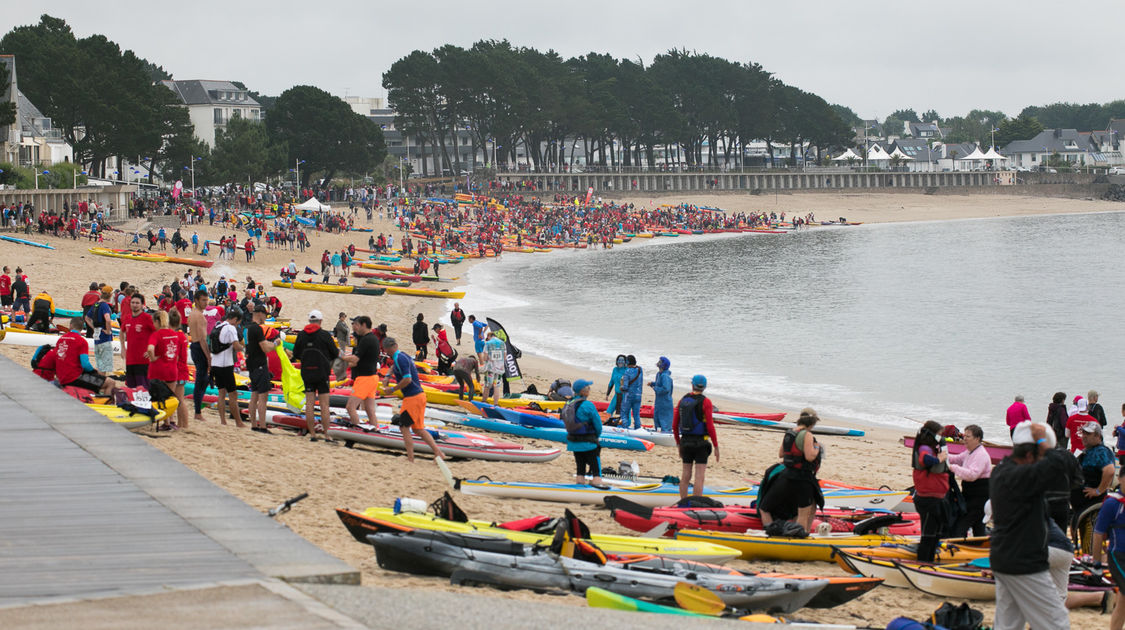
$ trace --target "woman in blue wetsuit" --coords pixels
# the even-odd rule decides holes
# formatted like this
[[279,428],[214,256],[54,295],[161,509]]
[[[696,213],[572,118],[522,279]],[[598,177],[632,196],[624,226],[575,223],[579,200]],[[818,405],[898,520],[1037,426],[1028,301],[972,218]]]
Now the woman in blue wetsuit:
[[626,366],[626,355],[620,353],[615,360],[615,366],[612,370],[606,394],[607,398],[610,398],[608,406],[606,410],[610,417],[619,417],[621,413],[621,399],[620,380],[624,373]]

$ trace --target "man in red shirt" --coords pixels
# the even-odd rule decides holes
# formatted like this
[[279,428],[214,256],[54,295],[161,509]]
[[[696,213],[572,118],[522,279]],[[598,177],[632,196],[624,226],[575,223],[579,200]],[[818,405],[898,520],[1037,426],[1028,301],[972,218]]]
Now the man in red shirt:
[[83,317],[71,318],[70,330],[58,339],[55,349],[55,371],[60,384],[64,387],[74,386],[106,394],[111,393],[115,387],[115,383],[96,371],[90,363],[88,341],[77,332],[83,325]]
[[12,288],[12,279],[10,276],[10,270],[8,266],[3,266],[3,275],[0,275],[0,305],[7,307],[11,307],[13,303]]
[[142,294],[138,292],[131,297],[131,311],[127,314],[122,316],[121,331],[121,338],[126,359],[126,386],[131,387],[148,387],[148,359],[146,355],[150,336],[155,329],[151,315],[144,311],[144,299]]
[[1070,450],[1072,453],[1084,449],[1081,428],[1088,422],[1097,422],[1094,418],[1087,414],[1088,409],[1086,399],[1076,395],[1074,401],[1077,412],[1070,416],[1067,421],[1066,429],[1070,442]]
[[[89,289],[82,297],[80,304],[82,314],[85,316],[90,307],[98,303],[100,299],[100,288],[97,282],[91,282]],[[92,326],[90,326],[89,322],[85,322],[85,336],[88,338],[93,338],[94,330]]]

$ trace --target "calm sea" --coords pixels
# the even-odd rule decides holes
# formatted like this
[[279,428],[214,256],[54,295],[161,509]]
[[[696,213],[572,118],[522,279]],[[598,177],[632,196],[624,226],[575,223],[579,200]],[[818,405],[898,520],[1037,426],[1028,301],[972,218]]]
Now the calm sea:
[[906,428],[918,426],[908,418],[980,424],[990,436],[1002,435],[1005,409],[1017,392],[1025,395],[1034,419],[1043,418],[1052,392],[1081,393],[1097,388],[1112,423],[1125,399],[1125,335],[1121,334],[1125,297],[1122,258],[1125,248],[1125,213],[1107,213],[821,228],[786,235],[733,235],[645,240],[610,250],[558,251],[548,255],[505,254],[501,260],[475,266],[468,275],[473,287],[463,305],[468,312],[497,318],[523,350],[578,366],[608,372],[617,353],[634,354],[648,371],[660,355],[668,355],[679,391],[694,373],[707,374],[713,394],[790,409],[812,406],[825,415]]

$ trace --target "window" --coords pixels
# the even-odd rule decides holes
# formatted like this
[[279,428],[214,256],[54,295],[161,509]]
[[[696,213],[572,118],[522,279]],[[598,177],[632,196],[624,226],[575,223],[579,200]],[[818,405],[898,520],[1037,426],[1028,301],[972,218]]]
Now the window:
[[214,124],[218,125],[223,124],[223,112],[222,108],[214,108]]

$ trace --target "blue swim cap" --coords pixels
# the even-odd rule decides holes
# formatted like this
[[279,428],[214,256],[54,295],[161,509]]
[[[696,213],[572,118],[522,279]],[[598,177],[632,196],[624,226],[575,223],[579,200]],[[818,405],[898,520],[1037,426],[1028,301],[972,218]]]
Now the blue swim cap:
[[707,387],[707,380],[705,376],[697,374],[692,377],[692,384],[693,388],[702,389]]

